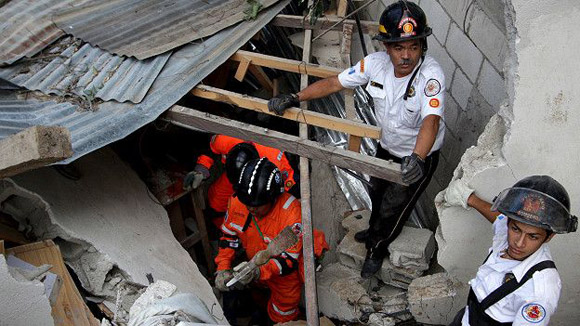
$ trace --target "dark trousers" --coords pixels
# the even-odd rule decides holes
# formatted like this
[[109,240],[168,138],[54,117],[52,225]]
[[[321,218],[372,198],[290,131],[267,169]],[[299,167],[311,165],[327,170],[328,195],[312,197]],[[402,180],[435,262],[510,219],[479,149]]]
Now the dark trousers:
[[[374,188],[370,190],[370,194],[372,205],[372,211],[369,223],[369,237],[366,244],[367,253],[371,258],[381,259],[388,255],[388,245],[398,236],[413,210],[418,199],[429,183],[438,164],[439,158],[439,153],[437,150],[425,159],[425,175],[418,181],[408,186],[401,185],[396,183],[372,177],[371,182]],[[394,162],[401,163],[401,158],[394,156],[380,146],[375,157],[387,160],[392,159]]]

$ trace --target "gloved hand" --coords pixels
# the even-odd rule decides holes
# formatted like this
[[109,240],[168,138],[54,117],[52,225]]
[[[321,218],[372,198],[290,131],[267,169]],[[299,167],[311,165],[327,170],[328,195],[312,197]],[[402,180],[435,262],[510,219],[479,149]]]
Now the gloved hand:
[[404,183],[410,184],[414,183],[421,179],[425,173],[425,161],[419,157],[416,153],[413,153],[409,156],[403,157],[401,165],[402,177]]
[[189,172],[184,178],[183,183],[183,188],[186,190],[197,189],[204,179],[207,179],[210,175],[209,171],[204,165],[198,164],[193,171]]
[[278,115],[283,115],[285,110],[290,107],[297,106],[299,105],[298,95],[294,94],[280,94],[275,97],[271,98],[268,102],[268,107],[269,111],[274,112]]
[[467,203],[469,196],[475,191],[469,187],[466,182],[461,179],[458,179],[451,182],[448,186],[445,192],[444,198],[446,206],[461,206],[466,209],[470,208]]
[[219,270],[216,272],[215,281],[215,286],[218,290],[222,292],[226,292],[230,290],[226,285],[233,277],[234,276],[231,270]]
[[[254,268],[253,270],[238,281],[240,283],[246,285],[250,283],[255,280],[259,279],[260,275],[260,271],[259,266],[258,268]],[[243,270],[243,269],[248,263],[249,262],[245,261],[234,267],[233,272],[234,270],[234,275],[239,272]]]

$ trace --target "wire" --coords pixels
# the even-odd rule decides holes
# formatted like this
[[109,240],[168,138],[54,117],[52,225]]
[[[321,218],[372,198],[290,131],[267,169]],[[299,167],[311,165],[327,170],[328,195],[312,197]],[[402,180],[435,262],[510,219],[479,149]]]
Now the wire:
[[377,0],[371,0],[371,1],[363,5],[346,16],[336,23],[334,24],[323,32],[312,39],[312,43],[313,42],[327,33],[335,27],[351,16],[355,14],[359,11],[367,7],[371,4],[375,2]]

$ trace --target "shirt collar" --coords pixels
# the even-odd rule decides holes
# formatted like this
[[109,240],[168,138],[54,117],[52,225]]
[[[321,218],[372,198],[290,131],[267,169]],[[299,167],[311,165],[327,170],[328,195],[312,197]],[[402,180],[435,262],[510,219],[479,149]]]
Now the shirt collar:
[[539,262],[547,260],[552,260],[551,254],[548,246],[545,242],[539,249],[515,267],[512,271],[518,282],[520,282],[523,277],[528,270]]

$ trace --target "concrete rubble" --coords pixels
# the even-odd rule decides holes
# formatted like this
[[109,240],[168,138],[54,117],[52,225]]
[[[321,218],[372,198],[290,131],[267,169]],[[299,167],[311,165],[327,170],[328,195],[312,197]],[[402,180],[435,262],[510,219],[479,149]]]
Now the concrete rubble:
[[[223,318],[223,312],[208,283],[188,254],[173,237],[165,209],[152,201],[145,185],[129,167],[109,149],[104,149],[77,160],[74,164],[81,174],[81,179],[74,181],[66,178],[50,167],[42,168],[19,175],[12,180],[6,179],[0,181],[0,201],[3,212],[9,214],[20,223],[21,229],[29,230],[39,239],[53,239],[59,245],[66,263],[74,270],[85,289],[95,296],[105,299],[105,304],[122,319],[128,318],[128,310],[148,282],[146,274],[151,274],[155,280],[163,279],[177,286],[177,292],[187,292],[196,293],[207,308],[218,318]],[[117,304],[122,300],[120,291],[125,288],[127,296],[131,292],[134,296],[123,305]],[[114,311],[122,305],[122,311]]]
[[439,273],[418,278],[411,283],[408,290],[408,296],[409,308],[414,317],[417,322],[428,324],[443,325],[447,325],[452,321],[455,316],[457,311],[463,308],[466,304],[467,300],[466,290],[469,286],[446,273]]

